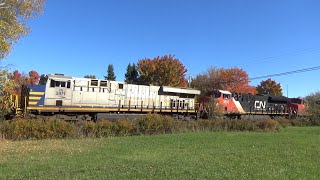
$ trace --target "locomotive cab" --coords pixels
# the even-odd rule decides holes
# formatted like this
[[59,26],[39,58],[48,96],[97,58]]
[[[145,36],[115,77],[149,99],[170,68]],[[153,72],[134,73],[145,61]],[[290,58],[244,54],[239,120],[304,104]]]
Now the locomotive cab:
[[291,101],[289,105],[289,109],[290,109],[292,114],[295,115],[299,114],[300,115],[305,115],[305,103],[303,99],[299,98],[290,98]]
[[[231,114],[235,113],[239,113],[239,108],[238,110],[237,105],[235,100],[232,96],[232,94],[228,91],[220,90],[216,90],[209,92],[207,95],[213,99],[214,99],[215,111],[218,111]],[[207,101],[208,103],[208,100]]]
[[52,106],[70,106],[72,102],[72,77],[59,75],[48,75],[48,80],[46,84],[46,86],[45,105]]

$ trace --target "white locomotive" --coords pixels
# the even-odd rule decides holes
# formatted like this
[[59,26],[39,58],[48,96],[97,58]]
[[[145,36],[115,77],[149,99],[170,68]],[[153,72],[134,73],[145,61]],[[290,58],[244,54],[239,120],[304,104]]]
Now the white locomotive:
[[23,105],[28,112],[32,114],[36,114],[48,116],[57,115],[69,117],[65,119],[75,119],[80,117],[88,119],[97,119],[97,115],[101,113],[132,114],[136,114],[157,113],[175,115],[186,115],[184,116],[196,115],[195,100],[195,95],[199,95],[200,91],[195,89],[170,87],[164,86],[142,85],[128,84],[124,82],[72,77],[61,75],[48,75],[47,85],[25,86],[22,96],[25,100]]

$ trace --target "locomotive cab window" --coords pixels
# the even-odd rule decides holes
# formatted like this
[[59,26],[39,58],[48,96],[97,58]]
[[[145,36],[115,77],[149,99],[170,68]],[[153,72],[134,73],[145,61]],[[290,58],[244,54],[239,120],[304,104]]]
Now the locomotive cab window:
[[60,81],[52,80],[51,78],[50,83],[50,87],[63,87],[70,88],[71,84],[71,83],[69,80],[68,82]]
[[50,83],[50,87],[55,87],[55,80],[52,80],[51,78]]
[[223,94],[223,99],[230,99],[230,95],[226,94]]
[[98,80],[91,80],[91,86],[98,86]]
[[101,81],[100,84],[101,87],[107,87],[107,82],[109,81]]

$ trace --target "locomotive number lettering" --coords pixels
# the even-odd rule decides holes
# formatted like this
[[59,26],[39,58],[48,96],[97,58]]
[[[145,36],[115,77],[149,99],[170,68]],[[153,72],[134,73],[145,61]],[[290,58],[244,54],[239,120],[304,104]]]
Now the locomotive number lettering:
[[266,107],[266,101],[255,101],[254,104],[254,108],[257,109],[265,109]]
[[60,89],[56,91],[56,96],[60,96],[64,97],[66,94],[64,90],[62,89]]

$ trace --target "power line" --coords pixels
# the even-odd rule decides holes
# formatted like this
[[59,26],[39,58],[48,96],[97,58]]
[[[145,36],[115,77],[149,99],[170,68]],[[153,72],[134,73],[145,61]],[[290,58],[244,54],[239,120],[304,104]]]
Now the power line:
[[253,80],[265,78],[280,76],[288,75],[293,74],[307,72],[311,71],[320,70],[320,66],[316,66],[316,67],[307,68],[298,70],[291,71],[280,73],[268,75],[261,76],[252,78],[249,78],[250,81]]
[[274,61],[279,58],[286,56],[293,55],[298,55],[313,52],[319,52],[320,49],[318,48],[308,48],[304,49],[295,51],[288,52],[284,52],[279,55],[270,56],[268,57],[262,58],[255,60],[247,62],[242,63],[235,66],[239,66],[241,67],[253,64],[260,63],[265,63],[269,62]]

